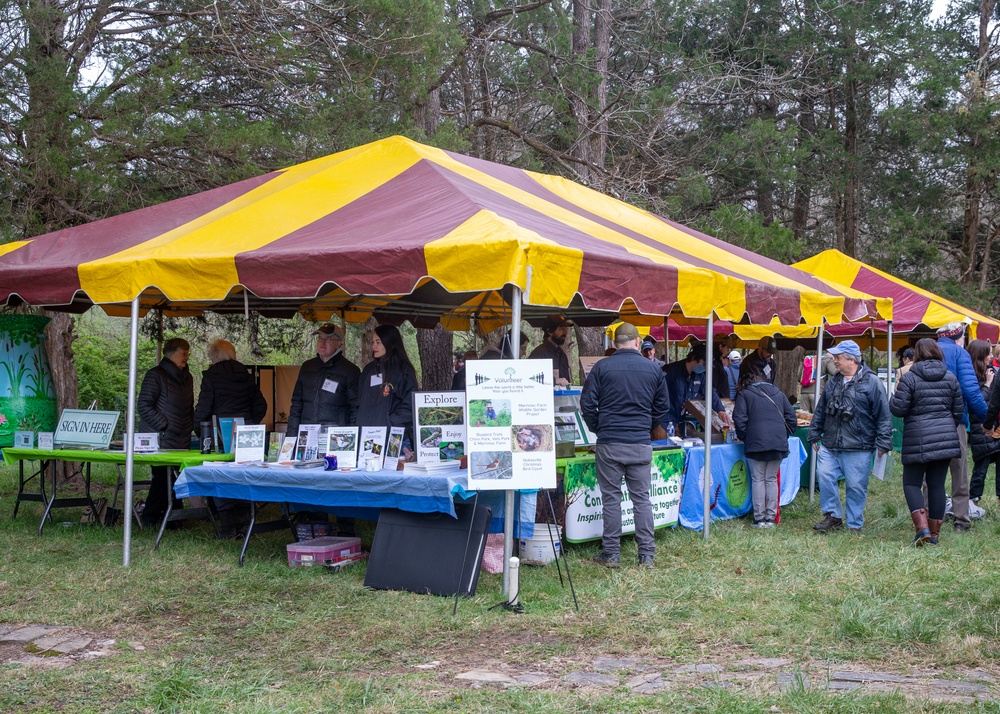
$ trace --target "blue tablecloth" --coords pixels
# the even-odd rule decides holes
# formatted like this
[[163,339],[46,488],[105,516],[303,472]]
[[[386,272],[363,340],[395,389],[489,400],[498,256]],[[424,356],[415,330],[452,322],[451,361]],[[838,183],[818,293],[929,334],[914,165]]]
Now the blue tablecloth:
[[[743,445],[738,443],[716,445],[712,446],[711,477],[711,504],[710,517],[712,521],[741,517],[752,510],[749,469],[744,459]],[[686,528],[701,529],[703,524],[703,508],[702,473],[704,469],[704,450],[700,448],[691,448],[687,452],[679,515],[680,524]],[[799,438],[793,436],[788,438],[789,456],[783,460],[779,471],[780,487],[779,505],[786,505],[795,499],[800,487],[800,468],[807,455],[805,448]]]
[[[476,493],[468,491],[465,472],[459,471],[428,475],[405,474],[401,471],[326,471],[321,468],[303,469],[275,466],[225,466],[205,464],[184,469],[178,478],[174,489],[177,497],[206,496],[262,502],[286,503],[329,510],[337,515],[377,520],[380,508],[393,508],[411,512],[446,513],[455,517],[454,500],[471,500]],[[536,491],[517,491],[515,537],[532,537],[535,517]],[[504,491],[480,491],[479,502],[494,509],[490,532],[503,532]]]

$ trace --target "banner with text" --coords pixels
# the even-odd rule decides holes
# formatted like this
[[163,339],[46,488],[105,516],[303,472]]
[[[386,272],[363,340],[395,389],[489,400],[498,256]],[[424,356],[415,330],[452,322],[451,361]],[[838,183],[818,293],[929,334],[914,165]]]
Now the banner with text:
[[[566,495],[565,536],[567,542],[581,542],[601,539],[603,529],[603,499],[597,482],[595,460],[590,456],[575,459],[567,462],[564,475],[564,491]],[[683,449],[654,451],[651,466],[651,479],[650,496],[654,517],[654,529],[677,525],[685,459]],[[635,533],[633,504],[623,478],[621,509],[622,509],[622,533]]]

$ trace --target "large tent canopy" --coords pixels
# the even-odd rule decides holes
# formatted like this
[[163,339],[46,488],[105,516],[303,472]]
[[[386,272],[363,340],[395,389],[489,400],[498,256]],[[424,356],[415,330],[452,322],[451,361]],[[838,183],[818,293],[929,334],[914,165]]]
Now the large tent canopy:
[[381,321],[463,329],[474,323],[483,332],[509,322],[512,289],[519,289],[528,321],[559,308],[583,324],[609,324],[617,315],[640,324],[654,324],[670,313],[682,321],[715,317],[736,322],[815,324],[891,316],[891,305],[848,288],[838,288],[805,273],[715,239],[562,178],[512,168],[429,147],[397,136],[206,192],[0,247],[0,301],[81,313],[96,303],[110,314],[126,315],[137,297],[141,313],[155,308],[169,315],[253,311],[277,317],[299,313],[315,321],[337,315],[351,322],[374,316]]

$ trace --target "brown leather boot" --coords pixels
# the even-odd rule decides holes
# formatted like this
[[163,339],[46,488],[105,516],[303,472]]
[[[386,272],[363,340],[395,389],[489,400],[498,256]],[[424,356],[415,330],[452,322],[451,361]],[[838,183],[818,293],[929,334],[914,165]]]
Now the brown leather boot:
[[916,534],[912,542],[914,546],[921,546],[930,541],[931,537],[931,532],[929,528],[926,509],[919,509],[911,512],[911,517],[916,530]]
[[928,545],[937,545],[939,542],[939,536],[942,520],[928,519],[927,521],[929,530],[931,535],[928,541]]

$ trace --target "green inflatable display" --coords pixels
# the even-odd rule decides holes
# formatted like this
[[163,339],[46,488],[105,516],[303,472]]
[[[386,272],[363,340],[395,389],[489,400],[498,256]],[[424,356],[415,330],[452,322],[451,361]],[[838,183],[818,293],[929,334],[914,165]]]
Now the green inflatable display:
[[57,420],[57,406],[51,374],[44,346],[42,333],[50,318],[29,315],[0,315],[0,448],[12,446],[15,430],[33,431],[54,431]]

